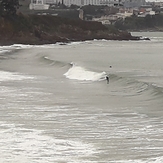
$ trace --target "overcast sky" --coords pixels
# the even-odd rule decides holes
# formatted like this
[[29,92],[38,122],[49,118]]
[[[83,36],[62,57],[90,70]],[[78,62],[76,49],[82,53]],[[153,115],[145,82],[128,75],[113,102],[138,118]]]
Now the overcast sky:
[[146,0],[146,2],[163,2],[163,0]]

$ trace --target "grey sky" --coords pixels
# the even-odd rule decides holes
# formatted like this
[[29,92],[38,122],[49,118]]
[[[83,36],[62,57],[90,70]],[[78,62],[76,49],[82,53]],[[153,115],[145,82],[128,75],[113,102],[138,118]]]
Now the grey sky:
[[163,2],[163,0],[146,0],[146,2]]

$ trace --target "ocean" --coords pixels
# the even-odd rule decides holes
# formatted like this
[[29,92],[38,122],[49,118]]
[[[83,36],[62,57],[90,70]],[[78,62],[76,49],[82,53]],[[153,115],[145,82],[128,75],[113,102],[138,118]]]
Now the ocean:
[[[131,34],[137,36],[149,37],[152,41],[117,41],[97,40],[81,42],[74,42],[65,44],[59,43],[52,45],[21,45],[17,44],[10,46],[0,46],[0,152],[0,163],[163,163],[163,33],[159,32],[146,32],[138,33],[135,32]],[[107,85],[106,76],[109,76],[109,82]]]

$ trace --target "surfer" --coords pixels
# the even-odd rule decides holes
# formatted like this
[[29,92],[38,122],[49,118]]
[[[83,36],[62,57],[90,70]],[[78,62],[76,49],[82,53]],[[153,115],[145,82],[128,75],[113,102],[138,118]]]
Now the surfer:
[[107,84],[109,84],[109,77],[107,75],[106,78]]

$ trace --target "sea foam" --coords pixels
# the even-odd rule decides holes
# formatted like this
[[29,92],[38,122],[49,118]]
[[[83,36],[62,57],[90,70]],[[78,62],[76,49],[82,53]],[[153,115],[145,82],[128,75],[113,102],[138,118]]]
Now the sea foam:
[[78,80],[93,81],[98,81],[105,80],[106,74],[105,72],[95,72],[88,70],[83,67],[78,66],[72,63],[72,67],[64,74],[67,78],[72,79]]
[[5,81],[18,80],[33,79],[35,78],[31,76],[26,76],[21,74],[9,72],[4,71],[0,71],[0,82]]

